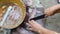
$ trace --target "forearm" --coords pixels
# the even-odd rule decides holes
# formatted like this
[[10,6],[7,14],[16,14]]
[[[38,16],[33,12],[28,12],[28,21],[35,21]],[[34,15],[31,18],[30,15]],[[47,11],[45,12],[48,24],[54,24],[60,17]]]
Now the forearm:
[[[57,11],[56,10],[60,9],[60,4],[56,5],[46,9],[44,13],[45,13],[46,16],[51,16],[49,15],[55,14],[53,13]],[[44,27],[40,28],[40,31],[37,31],[41,34],[56,34],[58,33],[53,31],[43,28]]]
[[47,29],[43,28],[39,31],[39,34],[58,34],[58,33]]
[[30,29],[39,33],[40,34],[58,34],[58,33],[47,29],[42,26],[33,20],[31,21],[29,21],[28,25],[32,26],[31,27]]
[[42,31],[42,34],[56,34],[58,33],[50,30],[45,29],[45,30]]
[[55,11],[56,13],[56,10],[60,9],[60,4],[53,6],[49,8],[45,9],[44,13],[48,16],[52,15]]

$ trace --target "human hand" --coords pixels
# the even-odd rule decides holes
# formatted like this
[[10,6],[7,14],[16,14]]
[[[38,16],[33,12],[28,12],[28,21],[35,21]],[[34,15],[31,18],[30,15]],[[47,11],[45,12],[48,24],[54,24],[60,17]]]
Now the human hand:
[[49,8],[45,9],[44,14],[45,12],[46,16],[50,16],[56,14],[56,13],[60,13],[60,4],[53,6]]
[[29,21],[28,25],[31,27],[30,30],[38,32],[40,34],[57,34],[57,32],[46,29],[36,22],[37,21],[31,20],[33,21]]
[[29,21],[28,25],[31,27],[30,30],[35,31],[39,33],[42,31],[43,27],[35,21],[33,20],[31,21]]

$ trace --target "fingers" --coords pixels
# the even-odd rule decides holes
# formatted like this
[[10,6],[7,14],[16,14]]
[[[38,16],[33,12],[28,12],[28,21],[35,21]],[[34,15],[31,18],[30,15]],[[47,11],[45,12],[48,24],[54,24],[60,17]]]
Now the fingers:
[[32,21],[33,24],[37,24],[37,22],[33,20]]
[[32,24],[38,23],[33,20],[32,20],[28,22],[30,23],[28,24],[34,25]]
[[37,22],[33,20],[29,22],[31,25],[41,25],[37,23]]
[[39,24],[33,20],[31,22],[30,20],[28,24],[32,27],[35,27],[41,25]]
[[30,27],[32,27],[29,23],[25,23]]
[[30,20],[28,24],[32,25],[30,26],[33,27],[38,27],[36,26],[41,27],[43,27],[41,25],[36,22],[37,21],[32,20],[31,22]]
[[31,21],[28,22],[30,23],[25,23],[29,26],[29,30],[33,31],[33,27],[31,23],[33,22]]
[[32,28],[28,28],[32,31],[34,31],[34,29]]
[[29,21],[29,24],[32,25],[33,24],[32,21]]

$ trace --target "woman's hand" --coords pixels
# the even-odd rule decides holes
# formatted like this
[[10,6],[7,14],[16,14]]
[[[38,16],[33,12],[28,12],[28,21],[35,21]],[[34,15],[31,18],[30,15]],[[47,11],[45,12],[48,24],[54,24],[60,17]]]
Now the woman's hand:
[[33,21],[29,21],[28,25],[31,27],[30,30],[35,31],[39,33],[40,33],[43,28],[41,25],[36,22],[37,21],[31,20]]
[[60,11],[58,11],[60,8],[60,4],[53,6],[49,8],[45,9],[44,14],[45,12],[46,16],[50,16],[56,14],[56,13],[60,13]]
[[29,21],[28,25],[31,27],[30,30],[38,32],[40,34],[57,34],[59,33],[46,29],[36,22],[37,21],[31,20],[33,21]]

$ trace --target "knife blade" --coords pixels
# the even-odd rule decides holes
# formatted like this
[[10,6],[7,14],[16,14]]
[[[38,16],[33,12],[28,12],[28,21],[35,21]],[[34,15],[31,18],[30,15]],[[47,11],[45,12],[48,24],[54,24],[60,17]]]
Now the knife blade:
[[37,20],[45,18],[45,14],[41,15],[30,19],[31,20]]

